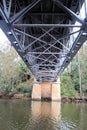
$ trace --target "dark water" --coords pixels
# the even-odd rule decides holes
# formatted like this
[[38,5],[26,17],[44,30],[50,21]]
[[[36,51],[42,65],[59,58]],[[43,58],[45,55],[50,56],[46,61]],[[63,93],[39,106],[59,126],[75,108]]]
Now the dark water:
[[55,102],[41,102],[31,101],[33,102],[26,100],[0,100],[0,130],[87,130],[87,104],[62,104]]

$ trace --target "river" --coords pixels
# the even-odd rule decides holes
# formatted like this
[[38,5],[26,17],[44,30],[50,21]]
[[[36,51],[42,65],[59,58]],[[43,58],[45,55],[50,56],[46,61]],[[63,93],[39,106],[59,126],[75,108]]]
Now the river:
[[66,103],[62,104],[57,102],[46,102],[22,100],[0,100],[0,130],[87,130],[87,104],[70,104]]

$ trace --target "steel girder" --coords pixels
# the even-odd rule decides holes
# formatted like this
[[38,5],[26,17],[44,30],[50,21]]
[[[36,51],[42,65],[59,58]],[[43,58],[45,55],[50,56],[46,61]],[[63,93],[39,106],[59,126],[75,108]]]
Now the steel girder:
[[[45,0],[47,1],[41,0],[30,0],[32,1],[25,0],[27,1],[21,0],[1,0],[0,7],[0,26],[18,53],[22,58],[34,75],[37,81],[41,82],[46,81],[52,81],[52,82],[57,80],[57,78],[67,66],[85,41],[86,41],[87,37],[87,0],[80,0],[82,1],[76,0]],[[80,14],[80,10],[84,2],[84,7],[85,18],[81,18]],[[77,21],[81,24],[76,25],[76,21]]]

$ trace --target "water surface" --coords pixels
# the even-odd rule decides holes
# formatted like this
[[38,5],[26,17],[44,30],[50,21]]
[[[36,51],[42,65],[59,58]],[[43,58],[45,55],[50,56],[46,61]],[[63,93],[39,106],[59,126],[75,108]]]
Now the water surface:
[[42,102],[23,100],[0,100],[0,130],[87,130],[87,104],[63,104],[56,102]]

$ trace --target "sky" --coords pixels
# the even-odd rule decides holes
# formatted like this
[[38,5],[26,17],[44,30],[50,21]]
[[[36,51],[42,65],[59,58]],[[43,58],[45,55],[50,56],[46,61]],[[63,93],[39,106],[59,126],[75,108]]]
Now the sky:
[[2,30],[0,28],[0,43],[8,41],[8,39]]
[[8,39],[2,30],[0,28],[0,50],[3,50],[8,44],[9,43],[10,43]]

